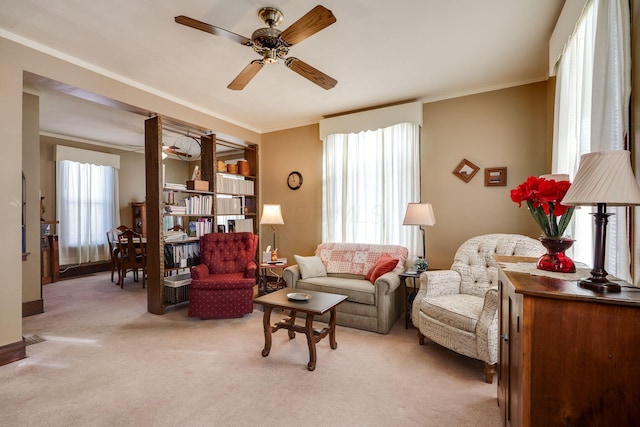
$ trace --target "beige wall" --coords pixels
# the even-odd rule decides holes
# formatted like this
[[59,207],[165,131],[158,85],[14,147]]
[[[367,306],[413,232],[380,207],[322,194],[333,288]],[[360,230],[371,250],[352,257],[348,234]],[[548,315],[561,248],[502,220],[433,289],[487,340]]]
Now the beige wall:
[[22,264],[22,302],[29,302],[41,300],[40,249],[40,172],[38,159],[40,154],[39,137],[39,101],[37,96],[31,94],[23,93],[23,116],[22,120],[23,140],[22,170],[25,175],[26,185],[26,250],[31,253]]
[[[421,139],[422,201],[433,203],[437,224],[427,228],[427,256],[432,268],[448,268],[459,245],[468,238],[479,234],[499,232],[524,234],[534,237],[538,237],[538,230],[525,209],[519,209],[510,199],[509,190],[529,176],[547,173],[547,83],[543,82],[428,104],[424,104],[424,125]],[[282,204],[285,225],[276,226],[280,255],[290,258],[295,254],[311,255],[321,240],[322,162],[322,143],[319,139],[317,125],[312,125],[263,135],[261,151],[261,199],[263,203]],[[484,187],[484,168],[508,167],[508,186]],[[468,184],[451,173],[464,157],[482,168]],[[294,192],[286,186],[286,176],[295,169],[303,174],[303,186]],[[272,242],[271,228],[263,226],[261,230],[261,248]]]
[[[22,122],[23,114],[23,76],[26,71],[126,103],[144,110],[151,111],[208,129],[236,137],[260,145],[260,135],[254,132],[152,94],[34,50],[0,37],[0,133],[0,142],[3,156],[2,181],[4,185],[4,207],[0,211],[0,233],[3,237],[2,254],[0,258],[0,269],[4,276],[2,297],[0,301],[0,348],[22,341],[22,311],[23,289],[21,252],[15,249],[21,247],[21,179],[23,140]],[[37,162],[40,157],[36,156],[33,161]]]
[[[312,255],[321,239],[322,167],[322,143],[319,139],[318,125],[316,124],[263,135],[260,151],[260,199],[262,204],[281,204],[285,224],[275,226],[276,230],[280,257],[287,257],[290,263],[294,263],[293,254]],[[290,190],[287,185],[287,175],[293,171],[299,171],[303,177],[303,185],[297,190]],[[260,246],[263,251],[267,244],[272,246],[273,236],[270,226],[262,226],[260,230]]]
[[2,150],[2,168],[1,175],[4,188],[0,216],[0,233],[3,237],[0,260],[0,270],[3,274],[2,295],[0,299],[0,347],[22,341],[22,267],[21,244],[21,209],[22,133],[23,73],[14,56],[4,52],[0,40],[0,54],[3,58],[0,62],[0,142]]
[[[427,227],[427,257],[433,268],[447,268],[451,265],[456,249],[471,236],[488,233],[519,233],[538,238],[539,232],[526,209],[519,209],[510,199],[510,190],[530,176],[548,172],[546,162],[547,140],[546,113],[547,88],[544,82],[438,102],[425,104],[421,147],[422,175],[422,201],[433,203],[437,224],[433,227]],[[507,186],[484,187],[484,168],[507,167]],[[464,157],[478,166],[480,170],[470,182],[466,183],[451,173]]]

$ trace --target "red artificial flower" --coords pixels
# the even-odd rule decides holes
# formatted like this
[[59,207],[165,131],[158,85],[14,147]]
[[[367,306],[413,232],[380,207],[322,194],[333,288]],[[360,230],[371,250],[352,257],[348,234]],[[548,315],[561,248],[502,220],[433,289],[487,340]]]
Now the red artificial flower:
[[[533,176],[529,176],[525,181],[510,192],[511,200],[521,206],[525,201],[532,215],[541,228],[544,234],[549,237],[561,237],[565,230],[573,213],[574,208],[563,205],[560,203],[571,185],[569,181],[565,180],[558,181],[551,179],[540,178]],[[560,223],[557,222],[556,217],[561,217]]]

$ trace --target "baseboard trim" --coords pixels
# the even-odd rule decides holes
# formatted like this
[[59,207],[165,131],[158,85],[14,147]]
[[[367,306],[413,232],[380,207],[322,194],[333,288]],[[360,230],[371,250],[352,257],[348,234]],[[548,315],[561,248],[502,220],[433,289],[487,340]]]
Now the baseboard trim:
[[24,340],[6,345],[0,347],[0,366],[8,364],[26,358],[26,346]]
[[44,313],[44,304],[43,299],[40,299],[32,301],[22,303],[22,318],[38,314]]

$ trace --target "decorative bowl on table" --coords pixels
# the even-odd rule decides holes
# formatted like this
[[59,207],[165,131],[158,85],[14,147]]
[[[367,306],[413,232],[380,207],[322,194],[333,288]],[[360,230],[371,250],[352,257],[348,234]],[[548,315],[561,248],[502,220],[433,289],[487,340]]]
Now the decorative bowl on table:
[[287,296],[289,300],[294,301],[300,302],[304,302],[308,301],[311,297],[311,295],[306,293],[288,293]]

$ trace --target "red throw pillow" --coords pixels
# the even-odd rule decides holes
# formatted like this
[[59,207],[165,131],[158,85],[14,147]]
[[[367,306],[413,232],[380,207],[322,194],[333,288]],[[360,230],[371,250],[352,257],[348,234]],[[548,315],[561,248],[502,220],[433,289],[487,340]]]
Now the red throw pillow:
[[373,285],[377,279],[384,274],[393,271],[396,267],[398,263],[398,259],[392,258],[388,253],[383,254],[369,271],[365,277],[365,279],[370,281]]

